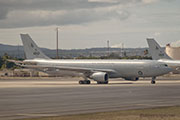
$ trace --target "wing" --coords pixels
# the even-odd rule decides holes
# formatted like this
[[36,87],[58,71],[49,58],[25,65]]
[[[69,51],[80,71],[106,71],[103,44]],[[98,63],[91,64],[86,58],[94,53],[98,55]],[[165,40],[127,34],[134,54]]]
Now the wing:
[[97,72],[105,72],[109,74],[117,73],[115,72],[117,71],[110,69],[100,69],[90,68],[74,67],[60,66],[54,67],[56,66],[48,66],[32,65],[22,65],[22,67],[25,67],[38,70],[45,72],[50,71],[57,71],[55,72],[63,70],[67,71],[71,71],[79,73],[82,73],[88,76],[89,76],[94,73]]

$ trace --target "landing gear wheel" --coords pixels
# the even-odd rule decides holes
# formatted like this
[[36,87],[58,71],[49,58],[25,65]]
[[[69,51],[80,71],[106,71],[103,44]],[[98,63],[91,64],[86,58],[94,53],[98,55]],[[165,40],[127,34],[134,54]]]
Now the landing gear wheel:
[[155,84],[157,82],[152,80],[151,83],[151,84]]
[[80,79],[79,84],[84,84],[84,82],[85,81],[81,80]]
[[97,84],[101,84],[101,82],[97,81]]
[[91,81],[89,80],[81,80],[80,79],[79,84],[91,84]]
[[108,84],[108,81],[103,82],[97,81],[97,84]]
[[91,83],[90,80],[85,80],[85,82],[84,80],[85,84],[90,84]]
[[152,77],[152,79],[151,84],[155,84],[156,83],[155,78],[156,80],[156,77]]
[[104,84],[108,84],[108,81],[105,81]]

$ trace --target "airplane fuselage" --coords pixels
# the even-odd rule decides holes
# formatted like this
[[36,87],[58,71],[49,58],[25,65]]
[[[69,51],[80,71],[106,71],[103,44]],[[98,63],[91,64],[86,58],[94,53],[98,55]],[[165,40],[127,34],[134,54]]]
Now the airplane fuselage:
[[95,68],[96,72],[98,69],[103,70],[111,70],[115,72],[109,73],[109,77],[112,78],[116,78],[121,77],[125,78],[138,77],[149,77],[162,75],[167,73],[171,71],[171,69],[165,64],[160,62],[149,60],[73,60],[54,60],[38,59],[35,59],[31,60],[25,60],[24,63],[32,63],[38,66],[50,66],[58,68],[65,67],[79,68],[88,69],[92,69],[92,72]]

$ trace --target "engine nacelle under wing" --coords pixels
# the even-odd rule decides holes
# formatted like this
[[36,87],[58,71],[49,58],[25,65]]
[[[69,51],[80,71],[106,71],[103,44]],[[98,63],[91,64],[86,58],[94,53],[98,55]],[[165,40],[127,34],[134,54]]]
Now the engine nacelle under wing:
[[98,82],[104,82],[108,81],[109,77],[107,73],[103,72],[95,72],[97,73],[93,73],[90,77],[92,79]]

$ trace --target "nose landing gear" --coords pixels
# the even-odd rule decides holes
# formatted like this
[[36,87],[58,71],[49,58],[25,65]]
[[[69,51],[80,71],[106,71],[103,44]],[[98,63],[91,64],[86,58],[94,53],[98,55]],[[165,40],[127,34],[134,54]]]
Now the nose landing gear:
[[155,79],[156,81],[156,77],[152,77],[151,84],[155,84],[156,83]]

